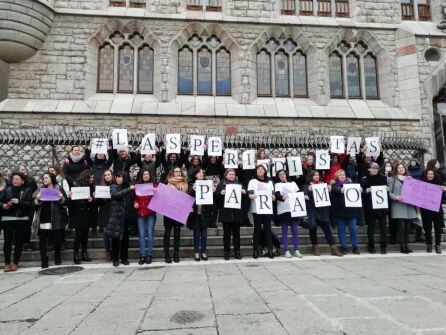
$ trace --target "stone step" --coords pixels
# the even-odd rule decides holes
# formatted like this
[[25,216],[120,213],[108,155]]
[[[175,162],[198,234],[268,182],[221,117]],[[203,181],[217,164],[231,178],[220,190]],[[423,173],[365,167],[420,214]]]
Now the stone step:
[[[31,252],[24,252],[21,259],[21,262],[40,262],[40,256],[38,251],[33,251]],[[224,254],[222,246],[208,246],[207,255],[212,258],[222,258]],[[89,249],[89,256],[95,261],[103,261],[105,258],[105,253],[103,249],[95,248],[97,249]],[[190,260],[194,256],[193,247],[184,247],[180,249],[180,258],[186,258]],[[71,249],[68,249],[62,252],[62,258],[65,264],[73,264],[72,260],[73,254]],[[252,257],[252,247],[248,245],[241,245],[241,253],[243,257]],[[164,259],[164,252],[162,247],[155,247],[153,250],[153,259]],[[139,259],[139,248],[129,248],[129,257],[133,262]],[[299,249],[303,255],[312,255],[312,246],[308,244],[306,245],[301,245]],[[422,243],[411,243],[410,248],[415,251],[424,251],[426,246]],[[330,250],[328,245],[324,243],[320,243],[321,254],[330,254]],[[388,252],[399,252],[399,245],[388,245]],[[358,246],[361,252],[366,253],[366,245],[360,244]],[[48,255],[52,263],[54,252],[49,252]],[[3,253],[0,256],[0,262],[3,262]],[[232,246],[231,248],[231,258],[233,255]],[[280,253],[283,254],[282,248]],[[379,253],[379,246],[377,249]],[[173,252],[171,249],[171,255]]]

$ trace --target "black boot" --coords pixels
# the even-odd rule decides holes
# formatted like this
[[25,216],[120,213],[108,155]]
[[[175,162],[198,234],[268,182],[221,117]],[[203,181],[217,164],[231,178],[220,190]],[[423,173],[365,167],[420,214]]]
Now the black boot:
[[168,263],[172,263],[172,262],[169,252],[165,252],[165,262]]
[[432,244],[427,244],[426,252],[428,253],[432,253]]
[[224,255],[224,259],[226,260],[230,260],[230,254],[227,252],[225,252]]
[[273,259],[274,258],[274,254],[273,250],[268,250],[268,255],[267,253],[268,258]]
[[405,248],[407,253],[412,253],[414,252],[410,249],[409,248],[407,244],[406,243]]
[[146,264],[151,264],[152,262],[152,256],[148,256],[147,258],[146,256]]
[[403,245],[400,246],[400,252],[402,253],[407,254],[410,252],[407,251],[405,246]]
[[387,254],[387,250],[385,246],[381,246],[381,254],[383,255]]
[[442,254],[441,245],[437,244],[439,245],[435,245],[435,249],[437,254]]
[[417,225],[415,228],[416,232],[416,242],[424,243],[425,241],[425,240],[422,235],[422,229],[421,227]]
[[258,249],[254,248],[253,251],[253,258],[256,259],[259,257],[259,253]]
[[82,255],[81,260],[87,262],[92,262],[92,260],[93,259],[89,258],[88,251],[82,251]]
[[240,251],[235,251],[235,257],[234,255],[235,259],[240,260],[242,259]]
[[73,256],[73,260],[74,264],[81,264],[81,260],[79,259],[79,255],[76,251]]
[[175,263],[179,263],[180,261],[179,257],[179,253],[180,252],[176,251],[174,253],[174,261]]
[[367,249],[370,254],[375,254],[376,252],[376,251],[375,247],[373,243],[369,243]]
[[145,264],[146,262],[146,260],[144,256],[141,256],[139,261],[138,264],[141,265]]
[[60,253],[57,254],[56,252],[54,257],[55,261],[55,265],[60,265],[62,264],[61,257]]
[[48,268],[49,264],[49,262],[48,257],[46,257],[42,259],[41,264],[41,268],[44,269]]
[[114,267],[118,267],[119,265],[119,261],[115,260],[113,260],[113,265]]

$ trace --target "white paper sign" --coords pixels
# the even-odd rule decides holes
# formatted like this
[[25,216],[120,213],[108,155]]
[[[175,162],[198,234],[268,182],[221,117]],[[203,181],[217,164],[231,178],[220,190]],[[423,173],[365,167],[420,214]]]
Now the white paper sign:
[[39,226],[41,230],[51,230],[52,228],[52,223],[40,223]]
[[199,205],[212,205],[213,203],[213,181],[211,180],[196,180],[195,184],[196,204]]
[[220,137],[209,137],[208,140],[208,156],[222,156],[222,141]]
[[272,158],[272,176],[275,177],[277,172],[283,169],[287,170],[286,169],[286,158],[284,157],[282,158]]
[[345,137],[343,136],[330,136],[330,151],[331,153],[344,154],[345,148]]
[[173,153],[180,154],[181,152],[181,135],[179,134],[166,134],[166,144],[165,142],[166,152],[168,154]]
[[327,150],[316,150],[316,170],[329,170],[330,168],[330,158],[329,151]]
[[344,184],[343,186],[344,190],[344,194],[345,206],[348,207],[362,207],[361,190],[360,184]]
[[91,151],[92,155],[101,154],[107,154],[108,148],[108,139],[104,138],[93,138],[91,141]]
[[127,129],[113,129],[112,133],[112,137],[113,149],[115,149],[119,152],[121,150],[127,150],[128,148],[128,138]]
[[74,200],[81,200],[88,199],[90,196],[90,187],[72,187],[71,190],[71,199]]
[[153,133],[147,133],[141,142],[140,149],[141,155],[148,155],[152,154],[152,155],[156,153],[156,135]]
[[263,165],[267,173],[267,176],[270,176],[269,166],[270,164],[270,160],[268,159],[265,159],[261,160],[257,160],[257,166],[262,165]]
[[299,176],[303,174],[302,168],[301,157],[299,156],[288,156],[287,159],[288,170],[289,176]]
[[272,196],[271,191],[265,190],[257,190],[255,194],[256,194],[255,202],[256,208],[256,213],[259,214],[273,214]]
[[95,198],[108,199],[112,198],[111,197],[110,191],[110,187],[108,186],[96,186],[95,189]]
[[224,207],[227,208],[241,209],[241,195],[242,185],[236,184],[227,184],[226,187],[225,192],[224,203]]
[[347,154],[351,155],[349,156],[354,156],[360,153],[360,147],[362,139],[361,137],[348,137],[347,142]]
[[255,169],[255,150],[245,150],[242,155],[243,167],[243,169]]
[[190,135],[190,154],[192,155],[196,155],[203,156],[204,154],[205,136],[199,135]]
[[288,197],[290,208],[291,217],[303,217],[307,215],[306,205],[305,201],[304,194],[303,192],[297,192],[295,193],[290,193],[289,192]]
[[376,137],[372,137],[368,138],[365,138],[366,148],[366,150],[365,155],[371,157],[378,157],[380,154],[380,138]]
[[315,207],[324,207],[331,206],[330,198],[328,189],[328,185],[325,183],[322,183],[318,184],[312,184],[312,190]]
[[371,186],[371,193],[372,203],[373,209],[387,209],[388,207],[388,197],[387,188],[386,184],[381,186]]
[[225,168],[238,168],[238,151],[235,149],[225,149],[224,156],[224,160],[223,158]]

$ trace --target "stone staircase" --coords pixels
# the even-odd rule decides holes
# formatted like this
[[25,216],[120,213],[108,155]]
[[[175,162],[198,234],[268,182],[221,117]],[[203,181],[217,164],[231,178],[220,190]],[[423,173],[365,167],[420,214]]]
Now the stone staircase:
[[[213,258],[218,257],[223,258],[223,229],[220,223],[217,228],[208,228],[208,246],[207,255]],[[104,244],[99,232],[95,233],[90,232],[88,247],[90,257],[95,261],[103,261],[105,257]],[[181,229],[180,258],[193,258],[193,238],[192,231],[184,227]],[[245,257],[252,257],[252,238],[253,228],[249,227],[241,227],[241,254]],[[158,222],[155,227],[155,235],[153,255],[153,259],[160,259],[164,258],[163,244],[163,236],[164,228],[161,222]],[[308,234],[308,230],[299,227],[299,249],[304,256],[312,253],[311,243]],[[73,232],[66,231],[66,250],[62,252],[62,257],[65,263],[72,263]],[[34,251],[24,251],[21,262],[33,262],[40,261],[40,257],[38,249],[38,239],[33,239],[32,244],[35,249]],[[367,252],[367,239],[366,226],[358,227],[358,245],[361,252]],[[130,237],[129,254],[130,259],[139,259],[138,237]],[[318,230],[318,239],[321,249],[321,254],[330,254],[329,248],[325,241],[322,231]],[[425,243],[414,243],[416,237],[411,233],[410,240],[411,242],[410,247],[415,251],[425,251]],[[399,244],[388,245],[388,252],[399,252]],[[273,227],[273,231],[280,240],[281,233],[280,227]],[[3,261],[3,240],[0,241],[0,261]],[[379,241],[378,229],[375,229],[375,241]],[[290,234],[288,237],[291,250],[292,250],[292,239]],[[338,244],[337,232],[334,228],[333,233]],[[49,252],[50,261],[53,257],[53,252]],[[379,251],[379,243],[375,242],[378,253]],[[283,255],[282,247],[279,254]],[[231,257],[232,255],[232,244],[231,246]]]

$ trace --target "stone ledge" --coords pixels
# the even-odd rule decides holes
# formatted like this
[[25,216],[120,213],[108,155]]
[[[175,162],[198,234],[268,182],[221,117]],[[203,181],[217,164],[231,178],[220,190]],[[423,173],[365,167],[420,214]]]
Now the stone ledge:
[[327,106],[316,105],[311,99],[261,98],[248,105],[236,103],[231,97],[179,97],[171,102],[158,102],[152,95],[108,94],[98,94],[87,100],[60,100],[26,99],[6,99],[0,103],[0,113],[15,112],[50,113],[82,114],[137,115],[165,115],[182,116],[186,115],[201,116],[222,116],[262,118],[266,117],[289,118],[363,119],[380,120],[396,119],[401,120],[420,120],[420,116],[412,109],[395,108],[387,105],[379,100],[356,100],[332,99]]

